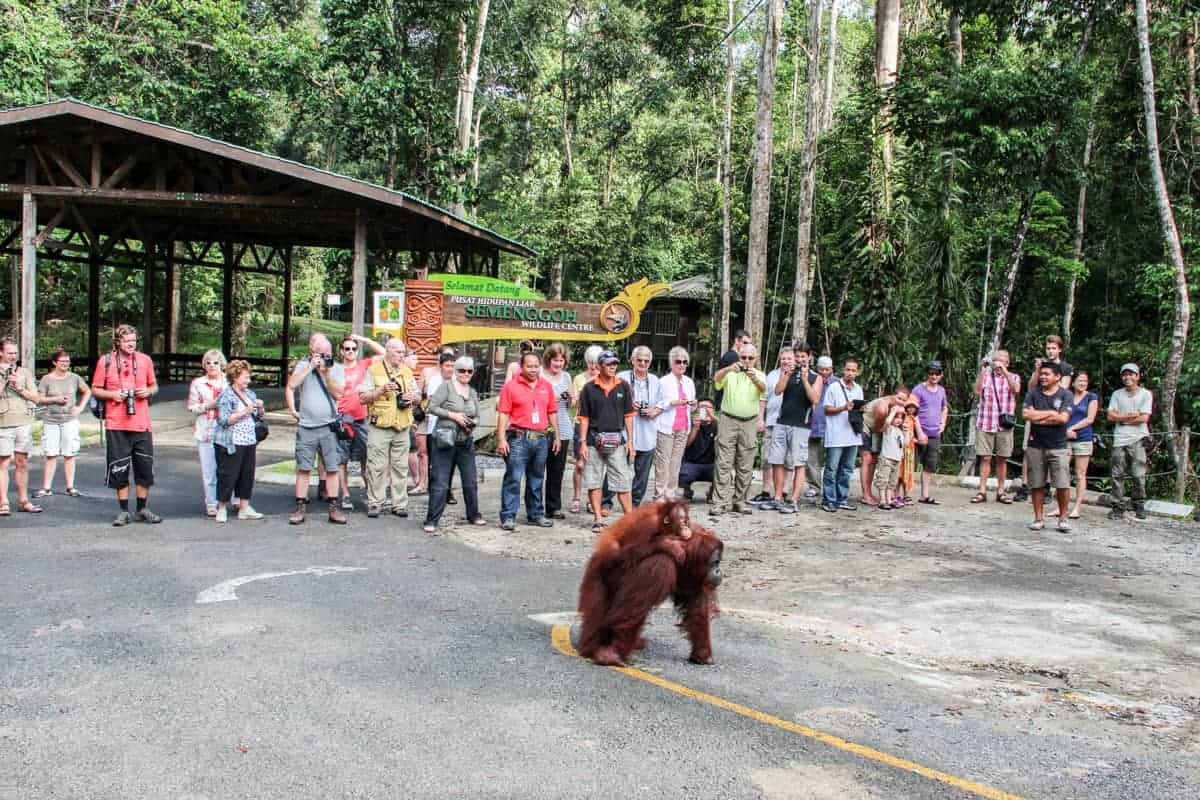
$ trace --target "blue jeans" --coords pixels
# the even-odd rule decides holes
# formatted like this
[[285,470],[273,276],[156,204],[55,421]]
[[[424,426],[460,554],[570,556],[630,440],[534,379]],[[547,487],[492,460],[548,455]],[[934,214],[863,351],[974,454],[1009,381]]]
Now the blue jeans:
[[823,482],[823,503],[828,505],[837,506],[847,502],[849,498],[851,476],[853,472],[858,452],[858,445],[839,447],[825,447],[825,454],[826,461]]
[[500,518],[502,522],[514,520],[519,510],[522,479],[525,481],[524,497],[528,519],[535,522],[544,516],[543,499],[543,486],[550,442],[548,436],[533,440],[524,435],[515,436],[509,435],[508,442],[510,451],[506,461],[506,469],[502,485]]

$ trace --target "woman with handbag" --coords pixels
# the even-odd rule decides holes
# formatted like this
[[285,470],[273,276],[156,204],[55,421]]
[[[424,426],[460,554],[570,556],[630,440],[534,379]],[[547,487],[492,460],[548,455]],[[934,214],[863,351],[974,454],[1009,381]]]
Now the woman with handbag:
[[460,476],[467,520],[476,525],[485,525],[486,521],[479,512],[473,432],[479,418],[479,401],[477,393],[470,384],[474,371],[474,360],[464,355],[455,361],[453,378],[442,382],[430,398],[429,413],[438,420],[429,439],[430,494],[427,513],[423,528],[425,533],[434,534],[446,506],[452,470],[456,467]]
[[249,364],[245,360],[237,359],[230,363],[226,369],[228,384],[217,399],[217,421],[212,435],[217,469],[217,508],[214,521],[221,523],[227,522],[227,507],[233,494],[239,498],[238,520],[259,520],[264,516],[249,506],[254,482],[257,443],[266,438],[267,430],[264,420],[265,412],[263,403],[249,387],[251,375]]

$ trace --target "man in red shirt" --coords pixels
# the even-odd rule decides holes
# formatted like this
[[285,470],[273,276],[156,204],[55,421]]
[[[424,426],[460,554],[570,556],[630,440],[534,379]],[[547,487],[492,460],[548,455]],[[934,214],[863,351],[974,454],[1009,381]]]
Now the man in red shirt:
[[337,408],[342,422],[350,427],[353,435],[349,440],[339,440],[338,446],[343,459],[338,468],[340,480],[341,508],[348,511],[354,509],[348,482],[348,466],[350,462],[358,463],[365,479],[366,472],[365,465],[367,455],[367,409],[360,399],[358,388],[367,371],[374,362],[382,359],[384,348],[369,338],[356,334],[350,334],[341,343],[341,359],[345,377],[344,392],[337,402]]
[[541,360],[535,352],[523,353],[519,375],[504,384],[499,398],[497,432],[499,454],[506,459],[506,470],[502,485],[500,518],[502,530],[513,531],[520,504],[521,482],[525,479],[525,503],[529,523],[543,527],[552,527],[553,522],[544,516],[543,487],[547,459],[550,452],[557,452],[560,444],[554,428],[557,412],[557,404],[552,384],[540,377]]
[[137,351],[137,330],[129,325],[121,325],[114,331],[114,350],[100,359],[96,367],[92,383],[92,392],[97,399],[104,401],[108,487],[116,490],[120,511],[113,522],[113,526],[125,526],[131,521],[128,503],[130,474],[136,485],[136,510],[132,516],[133,521],[155,524],[163,520],[147,508],[149,491],[153,483],[153,441],[148,399],[159,392],[153,364],[148,355]]

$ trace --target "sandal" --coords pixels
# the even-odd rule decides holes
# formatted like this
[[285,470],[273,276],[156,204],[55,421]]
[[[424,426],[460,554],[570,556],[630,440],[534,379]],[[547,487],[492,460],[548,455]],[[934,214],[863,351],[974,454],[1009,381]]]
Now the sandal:
[[595,521],[590,529],[594,533],[598,533],[604,530],[605,526],[603,522],[599,521]]
[[51,489],[37,489],[32,495],[34,499],[39,499],[45,497],[52,496],[53,493]]
[[579,498],[576,498],[571,501],[570,508],[571,513],[577,514],[580,513],[581,508],[581,504]]
[[1012,505],[1014,501],[1012,497],[1006,493],[1002,493],[997,495],[997,502],[1008,505]]
[[0,517],[5,517],[11,515],[11,509],[8,503],[0,504]]
[[987,502],[987,498],[986,494],[982,492],[979,492],[969,501],[973,504],[985,503]]
[[18,504],[18,511],[26,513],[43,513],[43,508],[34,504],[28,500],[23,503]]
[[65,494],[70,497],[77,498],[81,496],[81,494],[76,488],[72,487],[66,487]]
[[941,505],[935,498],[931,497],[926,497],[921,499],[917,501],[923,504],[934,505]]

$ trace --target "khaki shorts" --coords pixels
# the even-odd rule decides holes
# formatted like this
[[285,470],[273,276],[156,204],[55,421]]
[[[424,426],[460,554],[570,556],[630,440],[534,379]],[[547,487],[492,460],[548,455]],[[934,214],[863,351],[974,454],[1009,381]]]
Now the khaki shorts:
[[1094,449],[1094,443],[1091,441],[1069,441],[1069,447],[1071,456],[1089,456],[1093,455]]
[[28,454],[32,448],[32,425],[20,425],[18,426],[0,428],[0,457],[10,457],[15,453]]
[[1071,458],[1069,449],[1051,450],[1030,447],[1025,450],[1025,459],[1028,470],[1029,488],[1034,489],[1046,488],[1061,489],[1070,489],[1070,466]]
[[806,428],[777,424],[768,429],[764,441],[764,459],[768,465],[781,465],[790,470],[805,465],[808,458],[808,445],[810,430]]
[[611,454],[603,455],[594,445],[588,445],[588,454],[582,477],[582,487],[586,490],[599,489],[604,486],[606,477],[609,491],[616,493],[631,492],[632,485],[633,466],[629,459],[626,447],[622,445]]
[[996,456],[1006,458],[1012,456],[1014,439],[1013,429],[994,432],[988,432],[976,429],[975,436],[975,451],[977,456],[984,457]]

